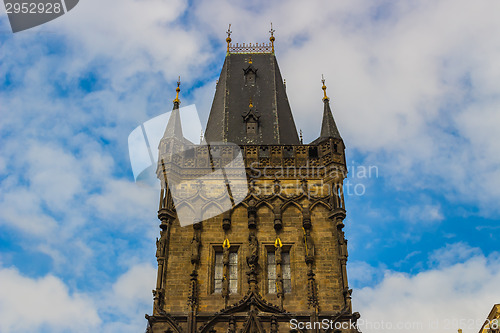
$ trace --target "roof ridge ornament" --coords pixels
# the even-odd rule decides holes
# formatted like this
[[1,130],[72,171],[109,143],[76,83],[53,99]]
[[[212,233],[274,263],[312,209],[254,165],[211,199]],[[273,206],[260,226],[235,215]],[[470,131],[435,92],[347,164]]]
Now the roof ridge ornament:
[[231,27],[230,23],[227,32],[226,30],[227,36],[226,40],[227,44],[227,53],[251,54],[255,54],[268,53],[274,54],[274,43],[275,39],[274,34],[275,30],[273,28],[271,22],[270,39],[270,43],[240,43],[232,44],[231,33],[232,35]]
[[321,80],[323,85],[322,88],[322,89],[324,92],[323,102],[324,101],[329,100],[331,99],[327,96],[326,91],[327,88],[325,84],[325,80],[323,74],[322,75],[322,80]]
[[271,35],[270,38],[272,50],[273,55],[275,51],[274,48],[274,43],[275,39],[274,34],[275,30],[273,29],[272,22],[271,23],[271,30],[269,31]]
[[231,24],[230,23],[227,31],[227,33],[226,31],[228,37],[226,38],[227,46],[227,51],[229,54],[230,49],[231,37],[230,38],[232,31],[229,29],[231,28]]
[[179,96],[180,88],[180,75],[178,78],[176,92],[176,97],[173,101],[174,103],[178,103],[180,104]]

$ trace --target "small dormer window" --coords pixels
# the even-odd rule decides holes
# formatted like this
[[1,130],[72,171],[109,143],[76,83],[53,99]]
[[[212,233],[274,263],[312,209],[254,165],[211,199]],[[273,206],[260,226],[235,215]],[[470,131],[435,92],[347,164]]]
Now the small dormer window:
[[255,86],[255,73],[251,71],[249,73],[245,75],[245,85],[250,86]]
[[250,98],[249,106],[249,110],[243,113],[242,115],[246,128],[246,134],[249,135],[254,135],[258,133],[259,120],[260,116],[258,112],[252,103],[251,99]]
[[246,133],[249,134],[256,134],[257,132],[257,122],[253,119],[249,119],[246,123]]
[[245,86],[255,86],[255,84],[257,73],[257,69],[250,63],[248,67],[245,69],[243,69],[244,72]]

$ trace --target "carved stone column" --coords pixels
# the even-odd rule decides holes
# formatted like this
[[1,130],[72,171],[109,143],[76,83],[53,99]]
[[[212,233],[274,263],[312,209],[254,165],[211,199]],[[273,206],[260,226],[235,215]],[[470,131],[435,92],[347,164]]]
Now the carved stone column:
[[223,265],[223,269],[222,290],[222,296],[225,300],[225,304],[227,307],[227,303],[229,295],[229,261],[230,261],[229,257],[230,251],[229,253],[230,244],[228,239],[226,237],[226,239],[223,244],[223,260],[222,258]]
[[157,314],[164,310],[163,309],[165,298],[165,285],[167,270],[168,256],[170,233],[171,225],[175,217],[174,213],[170,209],[164,208],[169,206],[168,200],[169,200],[168,190],[166,191],[162,189],[160,195],[160,208],[158,212],[158,217],[161,222],[160,227],[160,238],[156,240],[156,245],[157,249],[156,254],[158,266],[156,289],[153,292],[154,303],[153,310],[153,314]]
[[248,211],[248,227],[251,229],[255,229],[257,225],[256,224],[256,209],[255,204],[256,204],[254,200],[250,200],[250,201],[248,204],[247,213]]
[[257,237],[255,229],[251,229],[249,235],[249,253],[246,259],[249,270],[247,271],[249,288],[252,291],[257,292],[258,289],[257,284],[257,268],[259,256],[259,246]]
[[191,241],[191,263],[193,268],[190,277],[190,292],[188,298],[188,305],[190,310],[188,316],[188,332],[196,332],[196,316],[198,308],[198,275],[197,271],[200,261],[201,232],[202,223],[201,222],[193,224],[193,237]]
[[282,257],[282,243],[279,237],[278,236],[275,242],[275,253],[276,275],[276,290],[277,296],[280,300],[280,307],[283,308],[284,292],[283,278]]
[[279,206],[275,206],[273,210],[274,216],[274,228],[277,232],[281,230],[283,228],[282,219],[281,209]]

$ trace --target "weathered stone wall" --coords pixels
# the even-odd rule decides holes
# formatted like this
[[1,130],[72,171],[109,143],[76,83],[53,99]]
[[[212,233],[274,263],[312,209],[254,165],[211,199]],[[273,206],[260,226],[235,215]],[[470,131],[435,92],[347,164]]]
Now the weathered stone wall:
[[[309,146],[288,148],[281,146],[244,148],[248,175],[253,188],[247,198],[229,212],[205,219],[199,224],[181,227],[176,218],[161,225],[170,224],[169,244],[167,253],[163,300],[160,309],[155,309],[154,317],[149,317],[154,332],[164,332],[170,327],[174,333],[176,325],[184,331],[193,332],[214,318],[215,312],[224,315],[224,309],[233,308],[234,325],[240,330],[249,318],[251,307],[244,312],[238,307],[253,290],[262,300],[257,302],[261,308],[269,306],[268,310],[259,310],[262,323],[266,331],[289,331],[288,322],[290,318],[351,318],[350,297],[346,298],[347,282],[342,262],[346,260],[346,242],[342,231],[345,214],[342,192],[337,196],[336,186],[342,184],[346,171],[343,143],[330,140],[318,145],[315,160],[316,172],[305,174],[303,167],[298,175],[285,174],[274,166],[307,165],[309,154],[316,154]],[[276,294],[268,292],[267,271],[267,251],[274,249],[277,237],[290,254],[292,292],[284,294],[282,299]],[[215,252],[222,251],[226,238],[230,243],[231,251],[237,251],[238,261],[238,284],[237,293],[230,293],[227,299],[213,291]],[[256,284],[254,290],[248,280],[250,269],[247,259],[253,252],[249,239],[249,234],[254,234],[258,241],[258,264],[256,270]],[[208,325],[218,332],[226,332],[230,321],[227,316]],[[196,233],[200,233],[199,260],[192,261],[193,238]],[[249,211],[255,211],[255,227],[249,224]],[[208,214],[219,211],[215,204],[204,211]],[[223,218],[230,219],[230,228],[223,229]],[[271,318],[276,315],[279,320],[273,327]],[[275,219],[281,220],[281,228],[276,227]],[[287,318],[285,312],[291,313],[293,317]],[[188,205],[181,209],[190,209]],[[307,246],[305,238],[309,239]],[[193,282],[196,288],[193,292]]]

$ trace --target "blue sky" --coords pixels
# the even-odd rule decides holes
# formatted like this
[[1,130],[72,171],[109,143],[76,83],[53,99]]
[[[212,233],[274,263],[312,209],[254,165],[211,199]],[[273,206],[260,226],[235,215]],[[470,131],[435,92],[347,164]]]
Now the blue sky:
[[[418,322],[441,320],[438,327],[400,329],[393,332],[455,332],[460,326],[464,333],[477,332],[493,304],[500,302],[500,256],[497,245],[500,237],[500,88],[500,43],[497,1],[355,1],[341,2],[301,1],[251,2],[240,1],[122,0],[83,0],[71,12],[43,26],[12,35],[4,10],[0,15],[0,332],[136,332],[145,329],[144,314],[151,311],[155,272],[154,241],[157,236],[157,192],[134,183],[128,155],[127,136],[136,126],[171,109],[177,77],[182,76],[182,105],[196,104],[204,125],[224,58],[227,23],[232,23],[233,42],[267,42],[270,20],[276,30],[276,52],[297,126],[303,130],[305,143],[314,140],[319,134],[322,111],[321,73],[325,75],[336,121],[347,147],[347,161],[351,168],[348,181],[364,190],[362,195],[347,195],[346,235],[349,241],[349,275],[354,307],[367,321]],[[367,178],[358,172],[372,165],[378,172]],[[385,331],[367,327],[364,332]]]

